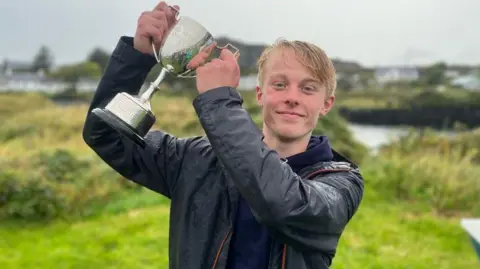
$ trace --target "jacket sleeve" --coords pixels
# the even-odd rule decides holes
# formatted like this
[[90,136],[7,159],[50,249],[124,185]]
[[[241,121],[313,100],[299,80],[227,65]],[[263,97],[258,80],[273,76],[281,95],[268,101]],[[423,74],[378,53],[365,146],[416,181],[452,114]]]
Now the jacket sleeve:
[[276,152],[268,148],[263,141],[263,136],[252,120],[247,111],[242,108],[242,99],[236,90],[225,87],[220,87],[201,94],[194,101],[194,105],[200,121],[215,153],[240,192],[247,202],[258,221],[266,225],[275,238],[300,250],[319,251],[334,254],[340,235],[358,207],[363,193],[363,184],[359,174],[351,171],[333,173],[323,176],[316,176],[321,180],[308,180],[300,178],[279,156]]
[[91,102],[83,129],[83,139],[106,163],[125,178],[170,198],[177,179],[184,153],[187,147],[187,139],[180,139],[161,131],[150,131],[145,138],[147,145],[144,150],[137,146],[131,141],[123,137],[108,125],[91,113],[95,107],[104,107],[118,92],[126,92],[135,96],[140,90],[146,77],[156,62],[152,56],[140,53],[133,48],[133,37],[121,37],[111,56],[108,65]]

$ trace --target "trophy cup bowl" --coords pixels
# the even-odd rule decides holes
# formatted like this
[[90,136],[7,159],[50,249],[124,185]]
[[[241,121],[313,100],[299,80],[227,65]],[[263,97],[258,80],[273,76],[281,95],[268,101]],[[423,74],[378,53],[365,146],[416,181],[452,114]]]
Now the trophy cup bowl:
[[[195,78],[196,74],[195,69],[200,65],[210,61],[218,56],[222,49],[233,49],[234,54],[239,54],[238,49],[229,44],[223,47],[217,46],[215,40],[209,31],[191,17],[179,16],[179,11],[169,6],[176,11],[176,22],[169,31],[158,51],[152,39],[152,47],[154,55],[158,63],[162,65],[162,70],[156,80],[150,83],[149,87],[137,96],[133,96],[125,92],[118,93],[104,108],[96,108],[92,110],[92,113],[108,124],[117,131],[143,148],[147,145],[144,140],[145,136],[155,123],[156,118],[151,108],[150,100],[167,74],[173,75],[178,78]],[[196,66],[191,65],[196,62]]]

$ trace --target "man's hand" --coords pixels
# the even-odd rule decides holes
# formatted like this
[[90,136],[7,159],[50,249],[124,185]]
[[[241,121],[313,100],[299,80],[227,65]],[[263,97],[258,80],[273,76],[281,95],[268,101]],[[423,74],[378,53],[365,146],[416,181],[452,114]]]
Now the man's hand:
[[205,64],[205,63],[208,59],[213,51],[216,47],[216,42],[215,40],[212,44],[207,47],[203,48],[198,54],[193,57],[187,65],[186,67],[189,69],[195,69]]
[[[166,2],[162,1],[151,11],[146,11],[142,13],[138,20],[137,27],[134,39],[134,48],[143,53],[153,55],[151,43],[152,38],[157,49],[160,47],[166,35],[176,21],[176,11],[167,5]],[[172,6],[178,10],[179,10],[179,6]]]
[[223,49],[220,54],[220,57],[212,60],[212,61],[204,65],[197,68],[196,73],[196,84],[198,92],[201,93],[216,88],[225,86],[234,88],[238,87],[239,82],[240,78],[240,69],[237,61],[238,55],[235,56],[231,51],[227,49]]

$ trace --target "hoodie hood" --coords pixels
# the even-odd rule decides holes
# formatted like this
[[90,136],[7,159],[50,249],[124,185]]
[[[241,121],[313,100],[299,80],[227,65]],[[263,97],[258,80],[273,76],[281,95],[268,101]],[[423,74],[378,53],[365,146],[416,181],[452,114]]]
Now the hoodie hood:
[[333,154],[332,149],[326,136],[311,136],[309,143],[307,147],[306,151],[286,158],[288,161],[288,163],[294,172],[298,172],[305,167],[310,166],[318,162],[325,161],[330,161],[334,158]]

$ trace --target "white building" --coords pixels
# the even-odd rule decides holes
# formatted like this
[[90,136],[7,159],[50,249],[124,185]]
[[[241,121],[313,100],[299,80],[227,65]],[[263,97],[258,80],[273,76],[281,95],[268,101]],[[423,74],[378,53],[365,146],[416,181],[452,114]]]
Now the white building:
[[419,70],[414,67],[380,67],[375,70],[375,79],[379,84],[383,84],[393,82],[408,82],[418,80],[420,76]]

